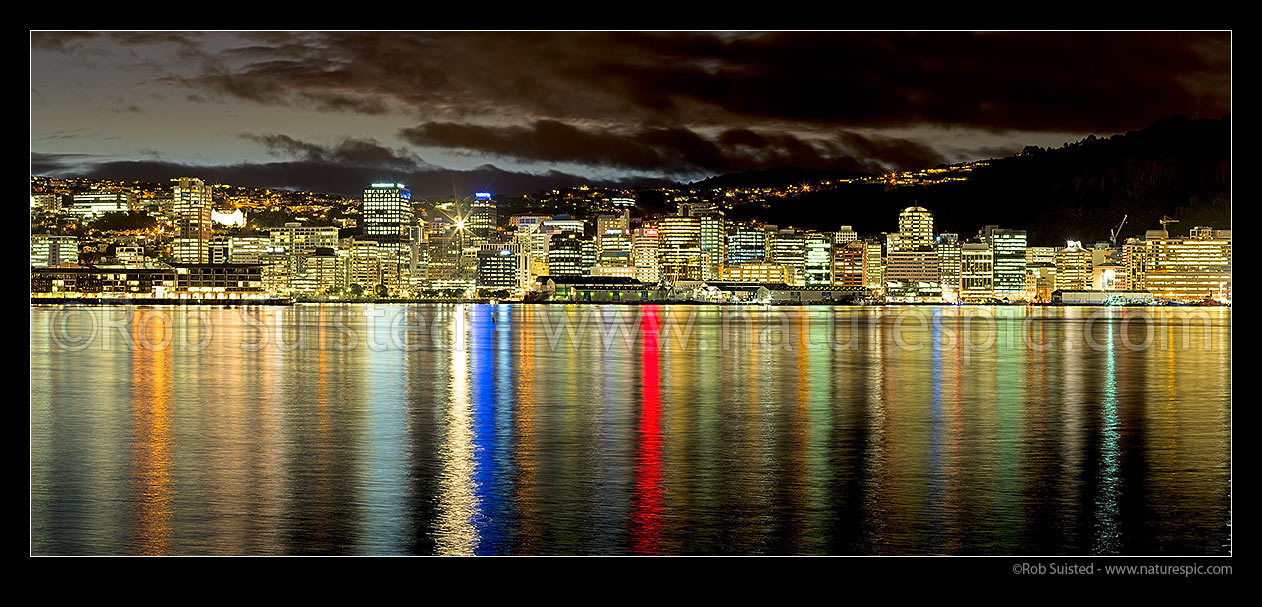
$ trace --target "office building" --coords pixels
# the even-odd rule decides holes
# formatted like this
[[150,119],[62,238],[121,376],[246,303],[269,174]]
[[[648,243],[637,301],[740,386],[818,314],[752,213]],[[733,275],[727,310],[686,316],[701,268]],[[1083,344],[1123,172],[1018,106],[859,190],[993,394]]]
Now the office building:
[[990,245],[982,243],[966,243],[961,245],[961,263],[959,300],[966,302],[985,302],[995,298],[994,279],[994,254]]
[[1026,259],[1027,239],[1025,230],[1003,229],[988,225],[983,237],[991,247],[993,252],[995,297],[1002,300],[1022,300],[1026,298]]
[[893,242],[896,249],[917,249],[923,247],[932,247],[934,243],[933,218],[931,212],[922,207],[915,206],[905,208],[900,212],[898,222],[898,236]]
[[364,239],[384,244],[405,242],[409,234],[408,227],[412,222],[412,213],[410,191],[403,184],[391,183],[375,183],[364,190],[362,207]]
[[668,216],[659,220],[657,227],[659,238],[659,271],[662,279],[672,284],[681,281],[702,280],[704,273],[701,246],[701,220],[696,217]]
[[1055,270],[1056,290],[1087,290],[1091,288],[1092,270],[1092,255],[1090,251],[1083,248],[1080,241],[1068,241],[1066,247],[1058,250],[1055,255]]
[[77,264],[79,259],[78,238],[71,236],[65,236],[41,234],[32,234],[30,244],[30,266],[35,267],[47,267],[68,264]]
[[211,190],[201,179],[186,177],[172,179],[173,191],[172,215],[175,231],[172,243],[173,255],[177,262],[189,264],[205,264],[209,262],[210,252],[210,242],[213,230],[211,216],[212,195]]
[[833,268],[833,285],[852,288],[867,288],[865,278],[867,245],[860,241],[851,241],[843,244],[837,244],[834,249]]

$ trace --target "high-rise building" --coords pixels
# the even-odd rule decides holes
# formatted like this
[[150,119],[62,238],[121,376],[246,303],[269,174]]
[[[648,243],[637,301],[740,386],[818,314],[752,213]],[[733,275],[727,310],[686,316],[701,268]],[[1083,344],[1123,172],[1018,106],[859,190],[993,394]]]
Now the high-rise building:
[[405,242],[409,234],[408,227],[412,222],[410,191],[403,184],[387,183],[375,183],[364,190],[362,211],[363,219],[363,234],[365,239],[383,243],[394,243]]
[[659,245],[660,239],[658,230],[654,227],[645,226],[634,230],[632,237],[632,248],[633,264],[635,269],[634,278],[644,283],[655,284],[661,280],[661,275],[659,269]]
[[884,259],[882,253],[882,244],[877,240],[865,241],[866,254],[865,252],[865,275],[866,288],[879,290],[883,288],[884,284]]
[[915,249],[923,247],[932,247],[934,243],[933,218],[931,212],[922,207],[915,206],[903,209],[899,215],[899,228],[896,249]]
[[520,232],[524,229],[529,230],[538,230],[539,226],[545,221],[549,220],[552,216],[544,215],[515,215],[510,217],[509,223],[510,227],[515,228]]
[[335,250],[331,248],[320,248],[301,256],[301,262],[298,273],[293,282],[293,293],[310,295],[333,294],[339,293],[346,285],[347,264],[340,258]]
[[380,243],[372,241],[357,240],[349,243],[349,254],[347,278],[347,285],[359,285],[365,293],[371,294],[375,292],[377,286],[384,284],[385,280],[381,258],[381,248]]
[[931,248],[922,248],[918,249],[906,249],[891,251],[887,255],[884,279],[886,283],[894,282],[905,283],[940,283],[939,264],[937,253]]
[[209,262],[210,242],[213,231],[211,218],[212,198],[211,188],[200,179],[188,177],[172,178],[173,190],[173,203],[172,212],[175,230],[172,246],[175,260],[181,263],[204,264]]
[[270,245],[273,249],[280,252],[293,253],[313,252],[316,248],[324,248],[337,249],[339,240],[339,229],[334,226],[305,226],[297,222],[290,222],[283,226],[269,229]]
[[468,218],[468,229],[479,242],[483,242],[491,238],[497,229],[498,220],[497,209],[490,193],[486,192],[477,192],[470,206],[470,210]]
[[231,256],[230,249],[230,237],[225,235],[221,235],[212,237],[209,249],[209,262],[213,264],[221,264],[230,263]]
[[478,254],[477,287],[482,289],[511,291],[526,288],[530,283],[530,261],[528,256],[521,251],[521,247],[516,244],[492,244],[482,244]]
[[583,276],[591,266],[584,261],[584,242],[589,242],[580,235],[573,232],[565,232],[552,235],[549,241],[547,257],[549,276]]
[[776,232],[772,246],[772,253],[769,261],[784,266],[789,273],[789,285],[801,286],[805,285],[805,239],[803,234],[791,228],[786,228]]
[[834,249],[833,269],[834,285],[843,287],[862,288],[867,287],[864,278],[867,249],[866,244],[860,241],[851,241],[843,244],[838,244]]
[[1127,268],[1122,264],[1109,260],[1099,264],[1092,264],[1092,289],[1101,291],[1130,290]]
[[1147,247],[1143,239],[1135,238],[1128,238],[1122,246],[1123,265],[1126,267],[1130,289],[1141,290],[1145,288],[1144,282],[1145,264],[1147,252]]
[[961,248],[962,244],[959,240],[957,233],[944,233],[937,236],[936,250],[938,257],[939,271],[942,293],[944,301],[951,302],[957,301],[960,293],[961,261]]
[[833,244],[830,237],[825,234],[807,234],[804,243],[804,285],[833,285]]
[[707,280],[717,276],[717,269],[725,263],[727,242],[724,213],[718,210],[713,210],[694,214],[701,221],[700,244],[703,259],[702,264],[702,279]]
[[1066,247],[1058,250],[1055,255],[1055,284],[1057,290],[1086,290],[1090,288],[1092,275],[1092,255],[1090,251],[1083,248],[1080,241],[1068,241]]
[[659,271],[662,278],[672,284],[680,281],[695,280],[703,280],[704,271],[701,244],[702,223],[699,217],[666,216],[658,221],[659,245]]
[[629,210],[625,210],[617,214],[603,214],[598,216],[596,222],[596,240],[599,250],[604,233],[618,232],[629,234],[630,228],[630,217]]
[[1027,264],[1042,263],[1054,264],[1056,247],[1033,247],[1027,246],[1025,259]]
[[1230,301],[1231,265],[1231,246],[1230,231],[1198,227],[1191,231],[1192,236],[1185,238],[1166,237],[1146,239],[1144,261],[1144,288],[1159,298],[1189,302],[1211,299],[1226,302]]
[[961,267],[959,300],[964,301],[987,301],[995,297],[994,282],[994,253],[990,245],[982,243],[966,243],[961,245]]
[[1026,298],[1026,230],[1004,229],[988,226],[984,237],[994,252],[994,289],[996,299],[1021,300]]
[[756,261],[765,261],[767,254],[767,233],[764,227],[756,225],[739,225],[727,237],[727,247],[726,264],[734,265]]
[[[303,274],[305,258],[320,249],[327,249],[335,259],[339,245],[339,229],[333,226],[305,226],[297,222],[290,222],[283,226],[269,229],[265,248],[261,251],[251,251],[249,247],[257,243],[235,236],[227,238],[226,247],[216,247],[215,254],[226,252],[230,260],[236,256],[241,258],[254,257],[253,263],[261,263],[263,280],[268,291],[277,294],[300,292],[311,294],[324,293],[309,281],[300,286],[297,282]],[[312,262],[316,264],[331,263],[322,259]],[[367,289],[374,285],[362,285]],[[234,251],[234,244],[240,250]]]
[[235,264],[262,264],[263,256],[272,243],[270,236],[255,236],[229,236],[228,241],[228,263]]
[[628,229],[610,229],[600,236],[598,244],[596,264],[603,267],[629,267],[633,265],[632,255],[633,251],[632,237]]
[[853,230],[851,226],[841,226],[834,236],[834,242],[839,245],[859,240],[858,234]]
[[425,225],[425,239],[426,277],[424,283],[429,289],[461,289],[466,287],[466,280],[461,271],[462,246],[457,235],[457,229],[453,223],[442,220],[434,220]]

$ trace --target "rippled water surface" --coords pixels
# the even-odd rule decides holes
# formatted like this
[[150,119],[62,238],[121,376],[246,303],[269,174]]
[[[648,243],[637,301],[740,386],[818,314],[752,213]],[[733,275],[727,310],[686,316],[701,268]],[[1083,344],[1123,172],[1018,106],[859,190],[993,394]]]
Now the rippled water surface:
[[693,307],[467,305],[323,306],[249,308],[31,308],[31,552],[48,554],[1225,554],[1230,544],[1231,312],[1221,308]]

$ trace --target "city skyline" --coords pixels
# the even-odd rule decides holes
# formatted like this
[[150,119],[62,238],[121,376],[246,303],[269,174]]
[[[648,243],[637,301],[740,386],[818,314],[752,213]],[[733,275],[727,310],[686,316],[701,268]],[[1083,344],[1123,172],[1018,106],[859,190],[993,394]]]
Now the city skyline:
[[[1182,220],[1162,216],[1160,229],[1145,229],[1142,238],[1123,237],[1126,215],[1107,239],[1085,248],[1080,240],[1053,247],[1031,245],[1026,229],[987,223],[974,234],[936,231],[934,212],[918,205],[899,210],[896,230],[862,234],[848,225],[824,231],[728,219],[733,191],[716,191],[708,199],[677,191],[673,195],[674,212],[647,212],[620,192],[581,187],[550,211],[500,213],[491,193],[478,191],[472,198],[414,207],[406,184],[377,182],[364,187],[362,200],[339,209],[324,207],[325,219],[309,226],[297,221],[250,231],[241,212],[218,213],[218,231],[211,227],[213,189],[194,177],[171,178],[169,197],[152,191],[31,196],[39,225],[62,231],[32,235],[33,298],[44,301],[83,298],[194,301],[232,299],[287,304],[293,300],[354,301],[363,298],[615,302],[996,304],[1219,305],[1231,303],[1231,230],[1208,225],[1189,226],[1187,238],[1170,233],[1168,225]],[[100,220],[142,223],[120,230],[100,229]],[[64,188],[66,184],[44,183],[41,188]],[[79,237],[89,237],[79,256]],[[579,213],[584,197],[592,207]]]
[[961,572],[999,576],[1231,576],[1233,548],[1233,153],[1231,31],[31,31],[30,321],[30,555],[353,555],[862,556],[898,577]]

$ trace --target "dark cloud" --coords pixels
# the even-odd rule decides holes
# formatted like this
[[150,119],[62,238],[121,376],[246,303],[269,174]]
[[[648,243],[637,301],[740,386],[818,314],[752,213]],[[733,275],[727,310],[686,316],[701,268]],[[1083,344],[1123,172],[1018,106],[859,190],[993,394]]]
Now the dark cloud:
[[[190,102],[249,103],[399,119],[402,139],[413,145],[526,162],[571,164],[629,173],[653,173],[675,178],[791,165],[872,172],[917,168],[955,160],[968,150],[1000,150],[1009,130],[1014,152],[1030,142],[1017,140],[1029,133],[1111,134],[1139,128],[1174,113],[1215,117],[1230,112],[1231,32],[739,32],[345,32],[148,33],[32,32],[32,50],[90,53],[96,46],[113,44],[137,54],[145,44],[195,60],[151,82],[178,87]],[[416,155],[362,139],[363,149],[341,149],[259,136],[252,139],[297,161],[351,164],[405,171],[420,167]],[[977,138],[929,145],[914,134],[945,125]],[[901,137],[881,136],[880,130],[898,128]]]
[[52,175],[76,170],[81,167],[90,165],[101,160],[98,156],[87,154],[54,154],[31,152],[31,169],[32,175]]
[[256,102],[311,106],[330,111],[380,112],[396,106],[427,115],[475,117],[506,116],[559,120],[594,119],[616,124],[700,127],[772,120],[831,125],[891,126],[933,123],[997,129],[1119,132],[1177,112],[1216,115],[1230,111],[1230,33],[1166,32],[1013,32],[984,34],[955,32],[789,32],[730,36],[704,33],[530,32],[272,33],[232,52],[240,65],[235,69],[172,80],[184,85]]
[[529,126],[487,127],[453,123],[426,123],[402,130],[400,136],[416,146],[466,150],[472,153],[523,161],[560,162],[642,171],[655,171],[674,176],[693,176],[700,174],[791,166],[878,172],[895,168],[917,168],[938,163],[942,159],[926,146],[904,139],[869,137],[843,131],[831,137],[809,140],[782,133],[758,133],[748,129],[727,130],[713,140],[684,128],[649,128],[626,132],[614,132],[603,129],[584,129],[550,120],[540,120]]
[[404,149],[391,149],[370,138],[361,139],[347,138],[335,145],[326,146],[299,140],[283,134],[270,134],[260,135],[248,133],[241,133],[242,138],[258,143],[264,147],[268,153],[275,156],[358,167],[379,168],[409,171],[438,168],[426,163],[412,152]]
[[73,128],[71,129],[62,129],[53,131],[46,135],[35,140],[37,141],[52,141],[91,138],[99,135],[94,129],[84,128]]
[[664,186],[672,183],[658,179],[595,180],[556,171],[541,174],[507,171],[488,165],[465,171],[454,171],[437,168],[413,171],[373,169],[323,161],[293,161],[269,163],[246,163],[227,165],[193,165],[155,160],[107,161],[84,155],[41,155],[32,154],[32,174],[52,176],[69,175],[88,178],[105,178],[128,181],[166,182],[174,176],[192,175],[214,183],[227,183],[248,187],[289,188],[359,197],[369,182],[395,181],[407,184],[418,197],[450,197],[454,189],[463,195],[475,191],[492,191],[508,195],[516,195],[584,183],[596,186]]
[[88,32],[32,31],[30,40],[32,49],[64,52],[73,47],[75,43],[90,40],[98,37],[96,33]]

